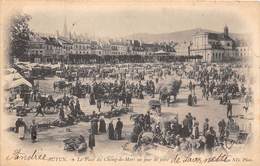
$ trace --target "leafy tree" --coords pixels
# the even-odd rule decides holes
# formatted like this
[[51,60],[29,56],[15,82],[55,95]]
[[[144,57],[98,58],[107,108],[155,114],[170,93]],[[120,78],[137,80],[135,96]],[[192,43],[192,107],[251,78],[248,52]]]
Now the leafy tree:
[[25,61],[23,60],[28,60],[28,57],[26,57],[25,53],[29,46],[29,42],[30,36],[31,35],[33,34],[29,27],[28,22],[31,18],[31,16],[24,14],[19,13],[19,14],[14,15],[11,19],[9,34],[10,40],[10,63],[12,64],[14,58],[18,58],[20,60]]

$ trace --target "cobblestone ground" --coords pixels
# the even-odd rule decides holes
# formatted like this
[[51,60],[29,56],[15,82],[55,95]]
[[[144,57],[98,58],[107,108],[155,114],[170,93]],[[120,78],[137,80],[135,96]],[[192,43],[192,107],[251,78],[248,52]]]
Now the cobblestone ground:
[[[206,117],[209,118],[210,125],[217,131],[217,122],[224,118],[227,122],[226,113],[226,106],[220,105],[218,100],[211,98],[207,101],[202,98],[201,90],[197,86],[196,94],[198,98],[198,105],[191,107],[187,105],[187,98],[189,93],[188,88],[182,87],[177,98],[177,102],[168,107],[166,105],[162,105],[162,117],[169,117],[172,115],[178,114],[179,121],[181,122],[185,116],[189,112],[196,117],[200,124],[200,130]],[[78,124],[64,128],[54,127],[50,129],[38,131],[38,142],[33,144],[30,140],[30,135],[26,134],[26,139],[22,141],[18,139],[16,134],[12,132],[3,133],[10,135],[9,139],[4,141],[11,142],[4,144],[9,146],[11,145],[18,148],[26,147],[26,149],[35,148],[55,153],[61,153],[64,155],[72,155],[70,154],[80,155],[75,152],[65,152],[63,149],[64,145],[62,141],[68,137],[82,135],[88,138],[88,130],[90,127],[90,123],[84,122],[77,123]],[[124,124],[123,133],[124,139],[120,141],[115,141],[109,140],[107,134],[97,135],[96,138],[96,146],[91,155],[110,154],[123,154],[122,145],[128,142],[130,134],[133,128],[133,121],[130,120],[130,114],[126,114],[120,117]],[[55,77],[53,78],[47,78],[44,80],[40,80],[40,89],[47,94],[53,94],[55,98],[64,94],[60,92],[54,92],[52,83],[60,78]],[[132,106],[135,113],[146,113],[149,108],[148,103],[151,98],[152,97],[147,96],[142,100],[133,99],[133,103]],[[29,113],[28,116],[24,117],[25,122],[29,125],[33,117],[39,123],[41,122],[52,121],[58,118],[57,114],[35,117],[33,113]],[[89,98],[87,95],[86,98],[79,99],[83,111],[88,114],[91,114],[93,110],[97,111],[96,106],[89,106]],[[233,115],[245,114],[242,109],[243,103],[238,100],[232,100],[233,106]],[[8,113],[7,120],[11,123],[9,124],[5,123],[6,127],[7,128],[14,125],[16,118],[15,113]],[[110,110],[110,106],[106,106],[102,105],[101,111],[104,112]],[[107,124],[113,119],[115,124],[117,118],[114,118],[105,120]],[[189,80],[183,79],[183,85],[185,86]],[[72,132],[67,132],[65,128],[70,128]],[[154,99],[158,99],[158,95],[156,95]],[[83,82],[87,82],[90,80],[86,80]],[[33,106],[35,103],[31,103]],[[167,80],[162,80],[163,82]]]

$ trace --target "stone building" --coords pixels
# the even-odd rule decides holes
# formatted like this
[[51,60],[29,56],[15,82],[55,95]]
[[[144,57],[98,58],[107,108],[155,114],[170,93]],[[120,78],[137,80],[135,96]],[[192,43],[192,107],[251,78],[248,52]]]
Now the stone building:
[[176,56],[190,56],[190,48],[192,44],[190,43],[192,42],[187,42],[186,41],[182,42],[176,43],[178,44],[174,46],[176,47],[174,47],[176,52]]
[[237,56],[236,56],[238,60],[247,60],[251,55],[252,54],[251,49],[248,43],[242,40],[238,41],[236,43]]
[[193,35],[192,40],[192,44],[190,52],[191,56],[202,56],[202,61],[205,62],[218,62],[229,61],[236,57],[235,41],[229,36],[228,28],[226,25],[224,28],[224,33],[201,32],[198,32]]
[[26,53],[29,58],[31,62],[40,63],[42,62],[44,57],[45,57],[46,53],[46,46],[47,48],[45,41],[46,40],[44,40],[39,36],[35,35],[30,37],[29,46],[28,51],[27,49]]

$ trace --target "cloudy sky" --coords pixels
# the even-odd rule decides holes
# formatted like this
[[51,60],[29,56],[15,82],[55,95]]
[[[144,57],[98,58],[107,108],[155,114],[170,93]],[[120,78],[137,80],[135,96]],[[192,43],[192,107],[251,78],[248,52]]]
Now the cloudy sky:
[[234,11],[229,9],[213,8],[177,8],[140,8],[104,8],[93,8],[95,7],[88,8],[84,7],[80,8],[64,8],[24,8],[23,12],[31,15],[33,19],[29,22],[31,27],[35,32],[50,33],[54,33],[58,30],[62,34],[64,24],[65,16],[67,19],[68,30],[79,33],[84,33],[101,37],[120,37],[129,35],[135,33],[164,33],[184,30],[196,28],[203,28],[222,32],[224,25],[228,25],[230,32],[241,33],[247,32],[247,25],[244,19]]

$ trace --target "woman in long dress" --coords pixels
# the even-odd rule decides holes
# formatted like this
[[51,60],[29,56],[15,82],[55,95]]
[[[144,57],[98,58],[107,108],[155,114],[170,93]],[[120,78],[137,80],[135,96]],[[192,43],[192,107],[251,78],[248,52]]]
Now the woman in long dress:
[[25,135],[26,125],[22,118],[21,118],[19,122],[18,129],[18,138],[23,139],[25,138]]
[[105,133],[106,131],[106,124],[104,118],[102,117],[99,122],[100,122],[99,129],[100,134],[101,133]]
[[113,120],[109,123],[108,130],[108,135],[110,140],[114,140],[114,135],[115,133],[113,124]]
[[95,146],[95,134],[91,131],[90,130],[89,139],[89,147],[92,151]]
[[92,93],[90,95],[89,101],[90,105],[95,105],[96,104],[95,99],[95,95],[96,94]]

